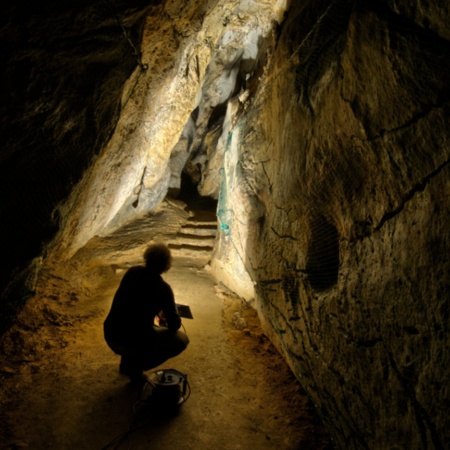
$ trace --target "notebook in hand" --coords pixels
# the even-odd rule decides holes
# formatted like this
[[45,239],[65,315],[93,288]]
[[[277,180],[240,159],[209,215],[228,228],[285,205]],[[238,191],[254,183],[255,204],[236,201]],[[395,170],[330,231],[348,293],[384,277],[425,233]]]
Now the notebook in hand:
[[179,315],[183,318],[193,319],[193,316],[189,306],[187,305],[182,305],[177,303],[176,305]]

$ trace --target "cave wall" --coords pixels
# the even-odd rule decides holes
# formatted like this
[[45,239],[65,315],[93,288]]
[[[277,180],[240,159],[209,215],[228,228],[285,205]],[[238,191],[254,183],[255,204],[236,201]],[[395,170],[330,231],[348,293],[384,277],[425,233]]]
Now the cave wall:
[[217,278],[229,279],[233,270],[226,262],[237,251],[255,286],[255,303],[266,329],[314,401],[339,448],[448,448],[449,324],[450,169],[449,126],[450,33],[445,25],[450,19],[448,2],[387,1],[381,2],[317,2],[313,5],[293,4],[271,56],[268,73],[248,114],[241,117],[231,135],[225,155],[233,162],[227,172],[227,197],[222,208],[227,214],[227,228],[221,232],[214,267]]
[[[116,15],[110,11],[111,2],[47,2],[37,5],[22,1],[2,5],[2,83],[1,238],[8,269],[3,274],[2,287],[14,279],[23,284],[17,274],[34,256],[46,257],[47,242],[56,243],[63,256],[74,252],[96,234],[106,233],[135,215],[153,208],[168,192],[179,188],[182,169],[198,183],[201,193],[218,199],[219,238],[211,265],[216,278],[256,307],[266,330],[311,397],[339,448],[448,448],[448,406],[449,188],[448,105],[449,101],[449,2],[417,0],[285,2],[167,1],[114,2]],[[136,45],[142,39],[142,54],[139,61],[124,34],[117,16]]]
[[0,238],[3,262],[0,278],[0,331],[3,331],[25,300],[33,291],[34,273],[39,265],[39,259],[66,219],[60,216],[56,208],[71,192],[111,136],[118,118],[123,85],[138,63],[134,47],[139,45],[142,16],[155,1],[120,1],[108,2],[43,0],[39,2],[18,0],[1,2],[0,11],[0,40],[1,44],[0,69],[2,77],[0,111],[1,156],[0,165]]
[[148,69],[137,68],[125,85],[122,97],[124,112],[120,117],[113,134],[98,159],[62,208],[62,215],[67,217],[58,248],[71,256],[94,236],[107,234],[127,221],[158,206],[169,192],[175,194],[180,191],[182,171],[189,176],[201,195],[217,199],[219,195],[224,146],[234,117],[243,107],[244,99],[254,93],[260,69],[264,64],[266,39],[285,8],[285,1],[250,1],[231,3],[223,0],[180,2],[172,0],[145,18],[142,40],[142,60]]

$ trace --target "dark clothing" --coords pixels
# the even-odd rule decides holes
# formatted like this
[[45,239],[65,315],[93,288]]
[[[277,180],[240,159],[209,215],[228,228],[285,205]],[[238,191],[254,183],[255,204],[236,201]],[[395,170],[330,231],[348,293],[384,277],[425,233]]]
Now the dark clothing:
[[136,266],[129,269],[124,276],[114,297],[111,309],[104,323],[105,339],[119,345],[131,345],[140,343],[144,340],[151,338],[154,332],[154,319],[162,310],[166,318],[168,327],[173,332],[181,327],[181,319],[177,312],[171,287],[165,282],[159,274],[152,273],[142,266]]
[[[140,370],[148,370],[160,364],[171,357],[175,356],[183,351],[189,343],[187,336],[179,330],[181,323],[181,319],[177,312],[172,289],[163,279],[160,275],[149,270],[142,266],[136,266],[129,269],[124,276],[114,297],[111,309],[104,323],[104,333],[105,339],[111,349],[132,365]],[[164,315],[167,323],[167,327],[154,326],[154,319],[161,311]]]

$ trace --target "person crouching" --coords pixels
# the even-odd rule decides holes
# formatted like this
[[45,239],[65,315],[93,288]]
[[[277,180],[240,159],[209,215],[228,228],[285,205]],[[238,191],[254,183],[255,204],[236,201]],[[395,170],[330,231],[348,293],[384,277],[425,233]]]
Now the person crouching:
[[189,340],[186,334],[180,330],[182,323],[176,307],[173,291],[168,283],[163,280],[161,274],[168,271],[171,266],[171,251],[164,243],[153,243],[145,250],[144,257],[145,265],[133,266],[125,274],[114,296],[110,311],[104,322],[104,339],[113,352],[122,356],[119,369],[120,373],[129,376],[132,382],[140,384],[143,380],[145,371],[152,369],[184,351],[189,344]]

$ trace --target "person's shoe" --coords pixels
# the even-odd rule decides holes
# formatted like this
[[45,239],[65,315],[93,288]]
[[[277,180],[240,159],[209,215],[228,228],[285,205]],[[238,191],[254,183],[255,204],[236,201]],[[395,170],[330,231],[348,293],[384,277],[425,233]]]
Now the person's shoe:
[[124,364],[120,364],[119,369],[119,373],[130,377],[139,377],[143,375],[143,371],[134,367],[130,367],[130,366]]
[[131,384],[139,391],[143,391],[144,388],[148,381],[148,379],[147,377],[143,372],[140,376],[136,376],[130,377]]

